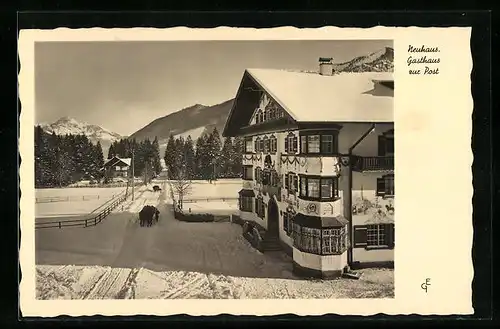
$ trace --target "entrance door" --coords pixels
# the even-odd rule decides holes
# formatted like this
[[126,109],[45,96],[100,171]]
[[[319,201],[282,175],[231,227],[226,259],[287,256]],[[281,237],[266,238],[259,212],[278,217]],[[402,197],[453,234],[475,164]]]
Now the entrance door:
[[268,207],[268,211],[267,226],[268,226],[266,235],[270,237],[279,238],[279,209],[277,204],[273,197],[269,201]]

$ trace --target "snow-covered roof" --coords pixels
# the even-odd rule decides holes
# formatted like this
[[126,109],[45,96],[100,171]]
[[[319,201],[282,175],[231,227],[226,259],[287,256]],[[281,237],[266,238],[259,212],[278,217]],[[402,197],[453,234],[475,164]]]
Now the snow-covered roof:
[[121,158],[117,156],[113,156],[112,158],[107,160],[104,164],[104,168],[105,167],[109,165],[115,165],[116,163],[121,161],[122,162],[128,166],[132,165],[131,164],[131,158]]
[[323,121],[338,122],[393,122],[393,90],[384,86],[378,86],[375,81],[393,81],[393,74],[388,72],[341,73],[330,76],[282,70],[268,69],[247,69],[247,71],[259,85],[263,88],[298,122],[319,122]]

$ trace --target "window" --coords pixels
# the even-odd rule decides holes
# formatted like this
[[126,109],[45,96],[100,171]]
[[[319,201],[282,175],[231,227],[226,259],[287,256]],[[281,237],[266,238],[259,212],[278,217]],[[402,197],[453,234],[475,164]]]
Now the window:
[[320,153],[320,136],[318,135],[310,135],[308,136],[307,137],[307,149],[308,153]]
[[260,167],[256,167],[255,170],[255,180],[257,183],[261,183],[262,181],[262,169]]
[[259,145],[260,143],[259,148],[259,152],[263,152],[264,150],[264,139],[261,139]]
[[262,123],[263,121],[263,115],[262,110],[259,110],[258,113],[258,123]]
[[284,177],[284,186],[287,190],[288,189],[290,185],[289,184],[289,174],[285,174]]
[[266,108],[263,112],[263,122],[267,121],[268,119],[268,111]]
[[354,243],[353,248],[383,248],[390,249],[394,248],[394,238],[395,228],[394,224],[390,223],[385,224],[365,225],[354,226]]
[[333,143],[333,135],[322,135],[321,138],[321,153],[326,154],[331,154],[334,152]]
[[308,132],[301,132],[301,154],[333,154],[337,152],[337,131],[328,131],[326,132],[314,132],[316,133]]
[[251,212],[253,211],[252,202],[252,197],[246,196],[240,196],[239,200],[240,202],[240,208],[238,208],[242,211]]
[[384,225],[368,225],[367,230],[367,246],[378,246],[388,246],[387,238]]
[[242,179],[245,180],[253,180],[253,173],[252,166],[243,166],[242,169],[243,170],[242,175]]
[[377,190],[376,192],[377,196],[390,197],[394,196],[395,192],[394,175],[390,174],[392,175],[386,175],[381,178],[377,178]]
[[254,147],[254,151],[257,152],[261,152],[260,145],[260,139],[258,136],[255,140]]
[[295,192],[298,188],[298,176],[297,176],[292,173],[290,173],[289,176],[289,186],[291,190],[295,190]]
[[288,153],[296,153],[297,151],[298,144],[298,140],[296,136],[292,133],[290,132],[285,139],[285,152]]
[[270,185],[274,187],[277,187],[279,182],[279,178],[278,174],[274,169],[270,174]]
[[245,141],[245,153],[249,153],[253,152],[253,142],[251,136],[250,138],[246,138]]
[[322,233],[322,255],[335,254],[339,254],[343,252],[347,249],[347,230],[345,226],[340,228],[324,229]]
[[264,148],[263,152],[265,153],[269,153],[269,147],[270,149],[269,145],[270,146],[269,140],[267,136],[266,135],[263,139],[264,143]]
[[293,237],[295,247],[296,246],[302,251],[317,254],[321,254],[321,230],[314,228],[303,227],[294,224]]
[[301,176],[300,185],[300,197],[304,199],[320,200],[332,200],[337,199],[339,195],[338,190],[338,177],[319,177]]
[[390,130],[378,137],[378,156],[393,156],[394,154],[394,130]]
[[289,236],[292,234],[293,230],[293,222],[291,213],[287,212],[289,211],[284,211],[283,214],[283,228],[288,237]]
[[277,152],[277,140],[275,136],[273,136],[275,135],[271,136],[270,141],[270,152],[274,154],[275,153]]
[[262,199],[263,198],[255,198],[255,212],[258,217],[263,219],[264,217],[265,219],[265,205]]

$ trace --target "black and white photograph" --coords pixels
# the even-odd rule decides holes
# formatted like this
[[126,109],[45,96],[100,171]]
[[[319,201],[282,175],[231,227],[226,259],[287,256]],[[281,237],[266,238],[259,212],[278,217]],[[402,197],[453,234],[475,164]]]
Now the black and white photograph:
[[394,160],[394,49],[392,40],[361,40],[109,41],[36,42],[34,50],[35,88],[35,125],[34,129],[36,298],[44,300],[63,299],[279,299],[394,298],[395,205]]
[[470,28],[402,28],[398,27],[346,28],[327,26],[315,29],[285,27],[258,29],[222,27],[204,29],[183,27],[166,28],[22,30],[19,37],[20,163],[20,308],[24,316],[155,316],[278,315],[427,315],[470,314],[474,311],[471,298],[475,270],[471,255],[474,233],[472,222],[472,117]]

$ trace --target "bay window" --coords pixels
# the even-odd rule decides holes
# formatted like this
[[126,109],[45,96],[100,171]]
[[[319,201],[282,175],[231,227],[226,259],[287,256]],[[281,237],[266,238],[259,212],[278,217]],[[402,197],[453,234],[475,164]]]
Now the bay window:
[[319,154],[323,155],[334,154],[337,152],[337,147],[338,141],[337,136],[339,132],[331,130],[330,131],[326,131],[322,131],[310,132],[309,131],[301,132],[301,148],[300,152],[303,154]]
[[308,200],[327,201],[331,201],[335,200],[339,197],[338,188],[338,177],[330,177],[308,176],[302,175],[300,178],[300,198]]
[[311,220],[314,221],[312,217],[306,215],[300,214],[296,214],[291,224],[293,244],[299,251],[320,255],[338,255],[343,253],[348,249],[349,239],[347,228],[348,221],[342,217],[335,217],[329,218],[333,225],[322,227],[307,227],[307,223],[311,224]]

